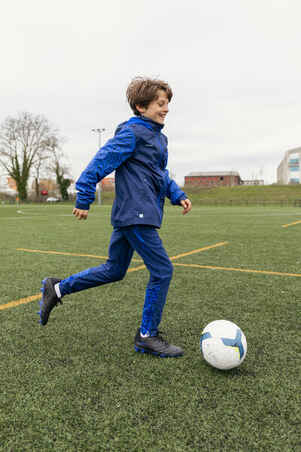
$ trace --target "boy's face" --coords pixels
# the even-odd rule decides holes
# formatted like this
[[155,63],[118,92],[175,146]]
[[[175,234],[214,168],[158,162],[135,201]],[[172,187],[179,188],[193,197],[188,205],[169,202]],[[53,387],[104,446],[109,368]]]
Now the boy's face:
[[157,99],[153,100],[147,107],[141,107],[138,105],[136,105],[137,110],[144,116],[160,124],[164,124],[165,118],[169,110],[168,108],[169,102],[168,98],[164,90],[157,90]]

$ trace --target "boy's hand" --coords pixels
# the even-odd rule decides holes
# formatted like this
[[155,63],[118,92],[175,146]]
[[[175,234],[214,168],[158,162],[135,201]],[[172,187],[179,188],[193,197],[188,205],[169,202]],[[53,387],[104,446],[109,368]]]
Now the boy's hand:
[[74,208],[72,213],[80,220],[82,219],[86,220],[88,215],[88,210],[84,210],[76,208]]
[[192,205],[191,201],[187,198],[187,199],[180,201],[181,204],[184,210],[183,210],[182,214],[184,215],[186,214],[191,210],[192,206]]

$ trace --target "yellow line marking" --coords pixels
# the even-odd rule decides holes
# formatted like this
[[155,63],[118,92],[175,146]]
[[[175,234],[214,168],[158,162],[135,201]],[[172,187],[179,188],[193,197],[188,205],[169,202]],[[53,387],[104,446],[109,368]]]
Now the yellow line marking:
[[138,271],[146,268],[146,266],[144,265],[140,265],[142,266],[139,266],[128,269],[127,273]]
[[[40,250],[28,249],[22,248],[18,248],[15,250],[22,251],[33,253],[49,254],[58,255],[74,256],[79,257],[87,257],[101,259],[108,259],[108,256],[103,256],[87,254],[83,254],[66,252],[52,251]],[[141,260],[137,259],[132,259],[132,261],[137,262],[141,262]]]
[[[22,251],[50,254],[54,254],[76,256],[82,256],[87,257],[102,258],[107,259],[107,256],[98,256],[86,254],[81,254],[61,252],[51,251],[32,250],[32,249],[17,248],[17,250]],[[0,310],[8,309],[16,306],[34,301],[41,298],[41,294],[31,296],[2,305],[0,305]],[[171,257],[170,260],[173,260],[190,255],[210,249],[228,244],[228,242],[219,242],[219,243],[194,250]],[[138,266],[128,269],[127,273],[129,273],[145,269],[145,265]],[[133,259],[135,261],[142,262],[137,260]]]
[[[65,252],[53,251],[41,250],[18,248],[15,250],[35,253],[50,254],[57,255],[78,256],[95,258],[100,259],[107,259],[109,256],[101,256],[88,254],[84,254]],[[183,257],[187,256],[210,249],[228,244],[228,242],[219,242],[219,243],[194,250],[171,257],[170,260],[174,260]],[[146,268],[145,265],[142,265],[137,267],[129,269],[128,272],[137,271]],[[141,260],[137,259],[132,259],[133,262],[141,262]]]
[[38,299],[41,298],[41,294],[37,294],[39,295],[35,295],[24,298],[14,301],[12,301],[6,304],[0,305],[0,310],[3,310],[18,306],[19,305],[29,303]]
[[[290,273],[269,271],[256,270],[225,267],[214,266],[210,266],[195,264],[188,264],[174,263],[175,266],[179,266],[193,268],[198,268],[215,270],[232,271],[248,273],[264,274],[271,275],[282,276],[301,277],[301,274]],[[0,306],[0,310],[3,310],[18,306],[19,305],[28,303],[37,300],[41,298],[41,293],[36,295],[30,296],[25,298],[10,302],[6,304]],[[145,265],[142,265],[137,267],[131,268],[128,271],[128,273],[138,271],[146,268]],[[191,252],[192,255],[195,252]]]
[[270,275],[284,276],[301,277],[301,274],[290,273],[280,272],[269,271],[257,270],[247,269],[233,268],[227,267],[211,266],[195,264],[188,264],[174,263],[175,266],[180,266],[194,268],[210,269],[215,270],[233,271],[249,273],[265,274]]
[[170,260],[173,260],[187,256],[197,253],[201,252],[218,247],[223,246],[228,244],[228,242],[220,242],[213,245],[208,246],[198,249],[188,252],[177,255],[170,258]]
[[[269,271],[246,269],[226,267],[214,266],[203,265],[197,264],[188,264],[174,263],[175,266],[179,266],[193,268],[198,268],[215,270],[232,271],[248,273],[264,274],[271,275],[282,276],[301,277],[301,274],[290,273]],[[33,301],[37,300],[41,298],[41,294],[37,294],[1,305],[0,306],[0,310],[3,310],[18,306],[19,305],[29,303]],[[68,253],[62,252],[51,251],[31,250],[20,248],[16,250],[41,253],[56,254],[76,256],[80,256],[98,258],[102,258],[106,259],[106,256],[100,256],[85,254]],[[228,242],[219,242],[219,243],[198,249],[194,250],[171,257],[170,260],[173,260],[190,255],[228,244]],[[140,266],[134,267],[129,269],[128,273],[137,271],[145,269],[145,264]]]
[[281,226],[283,227],[287,227],[301,223],[301,220],[300,220],[287,224]]

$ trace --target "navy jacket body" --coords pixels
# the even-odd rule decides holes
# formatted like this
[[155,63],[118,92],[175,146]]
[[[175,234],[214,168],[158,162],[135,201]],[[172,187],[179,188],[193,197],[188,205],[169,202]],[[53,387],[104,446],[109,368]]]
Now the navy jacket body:
[[76,184],[77,195],[76,208],[87,210],[95,198],[96,183],[115,170],[115,198],[111,215],[111,222],[114,227],[123,227],[133,225],[149,225],[159,228],[162,222],[164,201],[167,196],[173,205],[180,205],[180,201],[187,198],[186,194],[182,191],[174,181],[170,179],[166,168],[168,159],[167,138],[161,131],[163,126],[145,117],[133,117],[117,127],[114,137],[107,142],[98,152],[81,175]]

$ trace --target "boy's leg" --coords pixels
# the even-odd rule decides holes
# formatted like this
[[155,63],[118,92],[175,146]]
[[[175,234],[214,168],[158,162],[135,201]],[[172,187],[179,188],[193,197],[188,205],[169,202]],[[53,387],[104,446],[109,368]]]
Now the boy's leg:
[[105,264],[85,270],[60,281],[53,278],[47,278],[43,280],[41,308],[39,313],[41,319],[40,323],[45,326],[48,321],[48,318],[52,309],[60,302],[62,297],[68,294],[120,280],[124,277],[129,265],[134,251],[123,233],[121,229],[114,229],[111,238],[109,249],[109,257]]
[[97,267],[93,267],[73,275],[61,281],[59,287],[62,297],[68,294],[109,283],[123,279],[125,275],[131,260],[134,251],[122,231],[122,229],[114,229],[109,246],[109,256],[107,262]]
[[141,327],[138,331],[135,340],[136,350],[155,354],[164,357],[173,357],[180,356],[184,353],[181,348],[170,345],[158,335],[158,327],[160,323],[173,271],[171,262],[163,246],[157,231],[154,227],[146,226],[133,226],[126,229],[126,236],[131,245],[142,258],[150,273],[150,278],[147,286],[143,311]]
[[154,227],[144,226],[133,226],[127,229],[126,236],[131,245],[142,258],[150,273],[150,278],[146,289],[145,300],[142,319],[141,330],[142,334],[156,335],[161,318],[173,272],[173,268],[169,258],[164,248],[157,231]]

